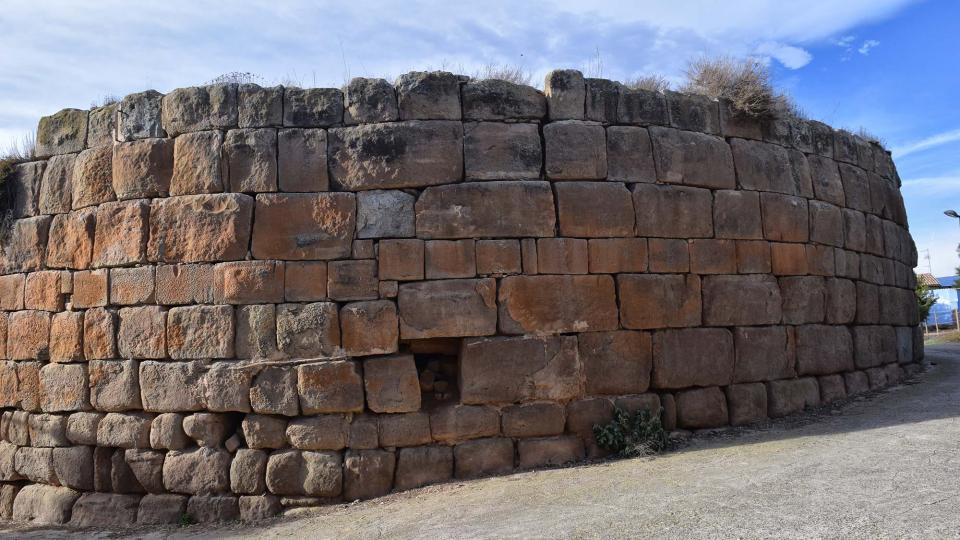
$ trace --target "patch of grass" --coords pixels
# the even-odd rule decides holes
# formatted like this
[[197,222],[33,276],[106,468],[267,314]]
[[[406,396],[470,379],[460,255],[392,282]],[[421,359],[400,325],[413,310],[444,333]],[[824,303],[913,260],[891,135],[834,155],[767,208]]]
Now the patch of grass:
[[624,458],[649,456],[659,453],[667,447],[667,435],[662,425],[659,408],[654,414],[647,410],[640,410],[634,413],[629,413],[619,408],[615,408],[613,419],[606,425],[594,425],[593,432],[597,443],[601,448],[615,453]]
[[502,64],[488,64],[479,69],[471,78],[481,80],[500,80],[522,85],[532,86],[532,74],[519,66]]
[[116,103],[120,101],[120,98],[112,94],[108,94],[103,96],[98,100],[92,101],[89,108],[94,109],[107,106]]
[[204,83],[204,85],[227,84],[244,84],[248,83],[257,84],[263,86],[267,84],[265,79],[258,74],[250,72],[239,72],[235,71],[222,74]]
[[658,74],[648,75],[629,80],[624,83],[628,88],[635,89],[640,89],[658,92],[664,92],[670,89],[670,84],[666,77]]
[[861,126],[857,131],[856,134],[867,141],[885,147],[885,143],[884,139],[873,133]]
[[789,97],[773,88],[768,67],[755,59],[746,59],[740,60],[725,56],[714,58],[702,58],[689,63],[686,73],[686,83],[680,88],[684,92],[704,95],[713,98],[724,98],[730,100],[734,108],[742,114],[753,117],[762,118],[791,116],[802,117],[801,113]]
[[937,333],[928,333],[924,335],[924,345],[934,345],[947,344],[960,343],[960,331],[954,330],[949,331],[944,331]]
[[196,522],[192,516],[185,512],[180,514],[178,521],[178,525],[181,527],[184,527],[196,524]]

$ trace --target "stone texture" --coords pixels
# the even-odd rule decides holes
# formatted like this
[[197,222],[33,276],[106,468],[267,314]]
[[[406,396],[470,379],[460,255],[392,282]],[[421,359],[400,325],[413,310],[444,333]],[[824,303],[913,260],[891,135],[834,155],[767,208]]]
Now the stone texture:
[[222,304],[240,304],[273,303],[282,302],[284,297],[284,263],[275,261],[241,261],[219,264],[214,267],[214,302]]
[[784,327],[770,326],[768,327],[751,327],[735,328],[734,335],[736,355],[733,379],[735,383],[771,380],[795,376],[795,367],[796,350],[793,332]]
[[585,456],[585,450],[583,442],[578,436],[559,436],[557,437],[521,439],[517,443],[517,450],[518,456],[517,467],[523,469],[561,465],[574,461],[582,460]]
[[361,356],[377,354],[388,354],[396,352],[399,332],[396,306],[392,301],[381,300],[366,302],[356,302],[345,305],[340,312],[340,318],[343,348],[348,355],[355,356]]
[[278,186],[277,141],[277,131],[272,129],[239,129],[228,131],[223,142],[222,152],[227,180],[225,184],[232,192],[267,192],[276,191]]
[[380,122],[388,122],[397,120],[399,116],[396,94],[394,89],[385,79],[354,77],[345,88],[344,117],[344,124],[350,125]]
[[135,141],[116,144],[113,148],[112,167],[113,171],[112,178],[113,189],[118,200],[122,200],[166,196],[169,192],[173,172],[174,144],[171,139],[144,139]]
[[215,194],[173,197],[154,200],[150,210],[150,235],[147,247],[147,256],[150,261],[168,263],[217,261],[242,259],[246,254],[250,236],[250,226],[254,206],[252,197],[241,194]]
[[543,160],[543,155],[538,125],[531,123],[508,124],[496,122],[480,122],[464,124],[464,155],[465,177],[470,180],[496,180],[539,179]]
[[634,231],[635,215],[630,193],[623,184],[610,182],[566,182],[555,185],[560,235],[576,237],[611,237],[632,236]]
[[425,242],[424,259],[425,279],[466,278],[475,277],[476,273],[475,240],[470,239],[466,240],[433,240]]
[[686,429],[698,429],[719,427],[730,423],[725,394],[719,388],[711,387],[677,392],[677,426]]
[[495,281],[491,279],[460,279],[456,280],[429,281],[400,285],[398,300],[400,319],[400,335],[402,339],[421,339],[437,337],[479,336],[494,334],[496,327]]
[[153,89],[143,92],[127,95],[121,101],[118,109],[117,122],[117,141],[123,141],[154,137],[165,137],[166,133],[162,127],[161,112],[163,95]]
[[54,471],[61,485],[73,489],[91,492],[94,488],[93,469],[93,449],[88,446],[73,446],[71,447],[56,448],[52,451]]
[[657,173],[657,179],[661,182],[718,189],[734,189],[736,185],[733,157],[730,148],[723,139],[705,134],[651,126],[650,131]]
[[568,69],[551,71],[546,74],[544,85],[544,93],[547,100],[549,120],[584,119],[586,90],[584,78],[580,71]]
[[349,450],[346,454],[344,460],[344,481],[343,494],[345,500],[367,499],[387,494],[392,487],[396,463],[396,459],[393,452],[376,449],[368,450]]
[[661,272],[666,273],[677,272],[684,273],[689,272],[689,252],[687,240],[671,239],[649,238],[648,243],[649,270],[652,272]]
[[497,182],[470,183],[426,188],[416,203],[417,236],[423,238],[524,237],[553,237],[556,222],[552,191],[549,183],[536,181],[516,182]]
[[150,444],[149,438],[153,416],[145,413],[107,413],[97,425],[97,445],[104,447],[127,448],[148,448]]
[[[703,279],[703,288],[704,324],[714,326],[779,324],[781,318],[781,293],[776,280],[769,276],[756,275],[758,276],[708,276]],[[784,305],[788,305],[784,299]]]
[[644,332],[626,331],[584,333],[578,336],[578,348],[585,379],[585,389],[587,394],[631,394],[645,392],[649,386],[652,360],[652,341],[650,335]]
[[266,484],[271,493],[282,495],[301,495],[331,497],[340,495],[343,483],[342,459],[339,454],[332,452],[321,452],[290,450],[282,450],[270,454],[266,470]]
[[820,404],[820,396],[816,378],[811,377],[806,378],[772,381],[768,385],[768,409],[770,418],[777,418],[801,411],[805,408],[814,407]]
[[387,414],[378,416],[378,423],[379,445],[383,447],[406,447],[427,444],[431,442],[430,424],[429,415],[423,412],[415,412],[411,413]]
[[287,424],[287,419],[280,417],[252,414],[247,414],[242,421],[242,430],[245,441],[250,448],[259,449],[281,448],[286,446],[285,432]]
[[167,362],[145,361],[140,363],[139,378],[143,410],[157,412],[176,412],[201,410],[203,406],[203,391],[202,382],[205,369],[201,361],[185,362]]
[[620,301],[620,319],[624,328],[639,329],[697,326],[701,324],[701,279],[694,275],[652,274],[620,274],[617,279]]
[[297,383],[297,373],[292,367],[280,365],[281,366],[268,366],[259,371],[253,380],[250,391],[250,400],[251,408],[256,412],[266,414],[277,414],[287,416],[296,416],[299,412],[299,406],[297,394],[293,390]]
[[230,482],[230,471],[231,455],[223,449],[217,449],[206,447],[202,447],[186,450],[170,450],[167,454],[162,467],[163,483],[166,489],[172,492],[194,495],[221,493],[229,490]]
[[92,255],[94,266],[119,266],[144,262],[148,239],[150,208],[149,202],[145,200],[106,203],[99,206],[96,212],[96,224]]
[[87,141],[87,147],[92,147],[113,144],[116,139],[117,115],[120,104],[119,101],[91,109],[88,118]]
[[237,90],[238,100],[238,125],[242,128],[278,126],[282,125],[283,119],[283,100],[284,88],[280,86],[269,87],[265,88],[253,83],[240,83]]
[[202,131],[180,135],[174,140],[173,159],[173,169],[169,189],[170,195],[191,195],[223,192],[226,181],[226,172],[222,148],[224,140],[223,132],[218,131]]
[[443,71],[434,71],[430,72],[411,72],[400,76],[395,83],[400,119],[404,120],[421,119],[425,120],[430,119],[459,120],[461,116],[460,95],[460,83],[464,80],[463,76]]
[[347,446],[348,440],[350,419],[348,415],[338,414],[327,414],[293,419],[289,422],[286,432],[287,439],[292,447],[303,450],[341,450]]
[[457,405],[449,405],[436,408],[430,412],[430,427],[432,438],[436,441],[448,443],[458,442],[483,437],[495,436],[499,434],[500,418],[498,411],[494,408],[483,406]]
[[319,193],[308,194],[258,195],[256,207],[257,219],[254,223],[252,250],[255,257],[265,259],[303,260],[308,259],[330,259],[350,256],[351,242],[356,222],[356,208],[355,195],[348,193]]
[[115,200],[112,182],[112,149],[109,145],[85,150],[79,153],[75,159],[72,183],[72,208],[77,209]]
[[303,414],[333,413],[340,412],[362,412],[364,404],[363,380],[357,363],[345,360],[333,361],[302,365],[297,368],[297,386]]
[[530,337],[525,336],[470,339],[464,341],[461,353],[460,380],[461,401],[466,404],[509,403],[541,399],[562,400],[578,397],[582,391],[582,367],[578,356],[576,340],[570,337]]
[[290,302],[324,300],[327,295],[327,262],[303,261],[305,262],[285,262],[284,299]]
[[669,113],[665,97],[663,93],[636,87],[631,87],[618,84],[619,98],[617,109],[617,122],[626,124],[647,125],[653,124],[660,125],[666,125],[669,121]]
[[214,358],[228,358],[234,355],[234,327],[233,308],[229,306],[191,306],[171,308],[167,314],[167,332],[166,339],[169,356],[175,359]]
[[238,520],[240,517],[238,498],[234,496],[193,496],[188,499],[186,512],[196,523],[216,523],[234,521]]
[[729,413],[730,425],[737,426],[760,422],[767,419],[767,391],[765,385],[761,383],[749,383],[747,384],[734,384],[726,388],[726,395]]
[[69,212],[72,207],[72,184],[76,155],[60,155],[51,157],[44,168],[38,196],[38,213],[43,214],[57,214]]
[[8,320],[8,339],[7,355],[10,360],[49,360],[49,340],[50,314],[43,311],[30,310],[11,313]]
[[43,264],[51,219],[48,215],[47,216],[15,220],[10,227],[8,239],[4,249],[0,253],[0,272],[6,273],[25,272],[43,269]]
[[713,210],[715,231],[718,238],[744,239],[763,239],[763,234],[759,193],[747,191],[722,190],[714,192],[714,205]]
[[155,449],[181,450],[187,447],[191,443],[183,429],[183,415],[176,413],[164,413],[158,415],[152,420],[150,432],[150,446]]
[[690,238],[709,237],[713,235],[712,209],[711,191],[705,189],[664,185],[644,184],[634,184],[632,188],[634,206],[636,214],[637,235],[672,238]]
[[595,123],[570,120],[548,123],[543,128],[545,163],[544,171],[547,177],[553,180],[567,180],[576,179],[580,180],[603,179],[607,177],[607,168],[605,131],[603,126]]
[[376,190],[357,193],[357,238],[399,238],[415,236],[415,219],[414,206],[416,198],[412,195],[399,190]]
[[280,304],[277,309],[277,342],[281,351],[288,356],[299,358],[323,357],[333,354],[340,345],[340,336],[339,319],[336,304],[328,302],[320,302],[308,304]]
[[734,342],[732,333],[728,329],[694,328],[679,330],[666,330],[655,334],[653,342],[653,360],[652,383],[653,388],[668,389],[701,386],[726,385],[731,382],[734,370]]
[[714,134],[718,134],[720,130],[719,109],[717,100],[701,95],[667,91],[666,95],[670,114],[670,125],[679,129]]
[[12,516],[15,521],[37,525],[60,525],[68,522],[74,504],[80,496],[80,493],[69,488],[48,486],[38,484],[26,485],[18,491],[13,504]]
[[117,338],[120,355],[124,358],[140,358],[157,359],[166,357],[166,310],[159,306],[145,306],[141,307],[124,308],[119,310],[120,323]]
[[470,81],[463,85],[461,93],[464,120],[518,120],[522,119],[537,120],[542,119],[547,114],[547,106],[545,97],[538,91],[531,87],[497,79],[483,79],[485,80]]
[[46,412],[66,412],[82,410],[89,408],[89,394],[87,386],[87,371],[83,365],[75,364],[48,364],[41,367],[39,373],[40,407]]
[[404,448],[399,450],[396,469],[395,488],[399,490],[412,489],[449,480],[453,475],[454,464],[453,449],[445,446],[420,446],[422,447]]
[[41,117],[37,131],[34,153],[37,157],[42,158],[58,154],[67,154],[83,150],[86,144],[88,120],[88,111],[76,109],[64,109],[52,115]]
[[343,97],[340,90],[331,88],[314,88],[304,89],[293,87],[288,87],[284,89],[283,116],[283,125],[295,127],[326,127],[341,123],[343,119]]
[[162,117],[164,130],[172,137],[187,132],[230,127],[236,126],[238,121],[238,105],[237,86],[234,82],[196,87],[177,88],[164,96],[162,102]]
[[[608,276],[510,276],[502,280],[498,297],[499,303],[499,327],[502,332],[510,334],[520,334],[534,331],[545,332],[574,332],[612,330],[617,327],[617,310],[613,279]],[[401,317],[404,309],[401,304]]]
[[732,139],[730,145],[739,183],[743,189],[781,193],[791,195],[812,195],[810,166],[803,160],[792,158],[792,154],[784,147],[743,139]]
[[521,253],[519,241],[514,240],[481,240],[476,242],[476,259],[477,273],[481,275],[498,275],[517,274],[521,272]]
[[164,265],[156,267],[156,300],[158,304],[173,305],[196,303],[213,303],[213,265],[184,264],[183,265]]

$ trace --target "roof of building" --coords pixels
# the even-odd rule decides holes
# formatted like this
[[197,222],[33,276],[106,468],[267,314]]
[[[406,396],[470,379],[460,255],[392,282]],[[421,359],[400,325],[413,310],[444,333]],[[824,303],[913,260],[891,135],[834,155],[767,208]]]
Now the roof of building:
[[936,277],[929,273],[922,273],[917,275],[917,279],[918,283],[924,286],[932,288],[938,288],[943,287],[939,281]]

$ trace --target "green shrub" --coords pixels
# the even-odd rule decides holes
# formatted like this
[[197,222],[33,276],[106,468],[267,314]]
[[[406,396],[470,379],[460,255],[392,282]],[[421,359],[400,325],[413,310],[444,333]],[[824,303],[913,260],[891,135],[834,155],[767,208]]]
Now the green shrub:
[[621,457],[637,457],[653,455],[665,449],[667,445],[667,435],[662,425],[660,417],[660,408],[654,414],[647,410],[640,410],[634,413],[627,412],[619,408],[615,408],[613,419],[606,425],[594,425],[593,431],[596,442],[601,448],[615,453]]

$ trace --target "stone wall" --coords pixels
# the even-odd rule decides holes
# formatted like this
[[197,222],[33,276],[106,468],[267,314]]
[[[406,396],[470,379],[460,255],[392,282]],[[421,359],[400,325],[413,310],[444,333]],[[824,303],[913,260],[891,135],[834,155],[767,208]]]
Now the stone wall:
[[794,120],[753,121],[736,115],[727,103],[676,93],[659,94],[559,70],[548,76],[545,92],[500,81],[474,81],[447,73],[410,73],[392,86],[382,80],[354,79],[345,90],[222,85],[140,93],[94,111],[65,110],[40,121],[36,161],[19,165],[12,181],[15,219],[0,260],[0,482],[2,515],[40,523],[127,524],[265,517],[291,507],[367,498],[456,478],[496,474],[604,455],[592,440],[591,427],[610,418],[614,408],[659,410],[668,429],[692,430],[762,421],[898,381],[923,356],[913,292],[915,253],[891,156],[881,147],[818,122]]

